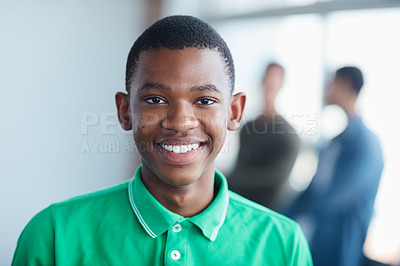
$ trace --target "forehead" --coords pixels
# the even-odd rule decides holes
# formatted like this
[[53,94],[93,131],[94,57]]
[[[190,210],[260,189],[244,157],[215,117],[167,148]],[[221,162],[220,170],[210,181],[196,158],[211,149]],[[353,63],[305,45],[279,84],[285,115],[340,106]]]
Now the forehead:
[[217,51],[205,49],[190,48],[186,48],[182,50],[175,50],[164,48],[153,50],[148,50],[141,52],[137,64],[135,75],[136,84],[139,85],[148,82],[162,83],[171,87],[177,87],[181,88],[190,87],[201,85],[213,85],[222,91],[230,91],[230,87],[229,78],[225,63],[220,53]]

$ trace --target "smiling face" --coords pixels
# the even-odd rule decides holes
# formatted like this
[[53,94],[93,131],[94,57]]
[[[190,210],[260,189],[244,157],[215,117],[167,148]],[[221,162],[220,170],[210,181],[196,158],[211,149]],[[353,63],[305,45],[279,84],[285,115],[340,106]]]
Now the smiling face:
[[131,124],[133,129],[135,142],[142,158],[143,172],[152,174],[165,183],[175,186],[183,186],[191,184],[204,177],[214,175],[214,161],[224,143],[227,129],[236,130],[240,124],[245,98],[243,94],[231,96],[229,76],[226,71],[223,59],[217,51],[201,50],[194,48],[186,48],[182,50],[173,50],[162,48],[155,50],[142,51],[138,60],[129,96],[125,98],[121,97],[122,104],[117,103],[121,123],[124,128],[124,121],[129,118],[122,109],[123,101],[129,101]]

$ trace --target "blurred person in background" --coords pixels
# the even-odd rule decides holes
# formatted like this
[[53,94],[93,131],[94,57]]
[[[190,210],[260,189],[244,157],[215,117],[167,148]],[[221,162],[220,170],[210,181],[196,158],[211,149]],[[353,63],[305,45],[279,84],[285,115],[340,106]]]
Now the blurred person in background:
[[348,118],[348,124],[345,130],[331,141],[328,145],[320,150],[318,168],[316,173],[309,187],[294,202],[288,210],[286,214],[299,222],[303,228],[310,245],[315,266],[344,265],[354,266],[362,264],[364,256],[362,250],[371,218],[373,214],[374,203],[384,163],[380,144],[377,136],[366,127],[354,108],[364,81],[362,72],[357,67],[343,67],[337,71],[333,81],[327,92],[325,100],[327,105],[337,105],[343,109]]
[[228,180],[230,189],[245,197],[269,208],[274,210],[278,210],[283,200],[287,190],[288,179],[298,154],[300,141],[298,136],[292,126],[281,116],[275,111],[275,101],[277,96],[283,85],[285,72],[284,68],[279,63],[270,63],[267,67],[262,81],[264,108],[262,115],[244,125],[241,131],[240,138],[240,148],[238,158],[233,171]]

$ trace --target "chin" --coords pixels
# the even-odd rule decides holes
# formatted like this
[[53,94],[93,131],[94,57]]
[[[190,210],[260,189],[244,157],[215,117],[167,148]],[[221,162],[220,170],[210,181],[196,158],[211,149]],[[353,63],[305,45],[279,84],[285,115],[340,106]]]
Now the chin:
[[180,166],[170,167],[164,167],[166,166],[162,167],[163,171],[160,171],[156,174],[159,179],[163,182],[169,185],[179,187],[186,186],[194,183],[199,179],[201,175],[201,171],[198,170],[200,169],[194,169],[191,167],[184,167]]
[[171,171],[167,174],[158,176],[159,179],[163,182],[172,186],[180,187],[189,185],[194,183],[199,179],[199,175],[194,175],[193,171],[188,172],[190,173],[185,174],[186,171],[182,171],[181,169],[177,169],[177,171]]

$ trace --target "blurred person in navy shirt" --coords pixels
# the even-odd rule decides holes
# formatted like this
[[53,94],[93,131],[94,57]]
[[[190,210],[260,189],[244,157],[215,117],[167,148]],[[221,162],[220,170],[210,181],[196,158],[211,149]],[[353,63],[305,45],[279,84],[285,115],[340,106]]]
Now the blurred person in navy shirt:
[[364,81],[362,73],[357,67],[344,67],[336,71],[334,79],[326,94],[326,105],[335,104],[344,110],[348,118],[348,125],[346,129],[326,146],[320,150],[318,168],[316,173],[310,185],[303,194],[299,196],[288,210],[287,215],[295,219],[302,225],[309,242],[315,266],[344,265],[355,266],[361,264],[364,256],[362,250],[371,218],[373,214],[374,203],[384,163],[380,144],[377,136],[366,127],[361,118],[355,111],[355,105]]

